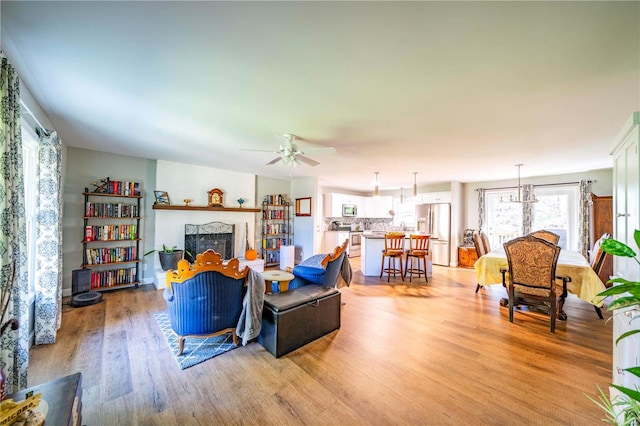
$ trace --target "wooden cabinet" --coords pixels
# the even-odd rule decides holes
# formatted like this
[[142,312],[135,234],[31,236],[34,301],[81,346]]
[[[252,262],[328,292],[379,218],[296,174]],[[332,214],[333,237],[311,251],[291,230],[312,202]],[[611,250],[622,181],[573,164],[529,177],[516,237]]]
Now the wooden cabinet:
[[[597,196],[594,194],[590,194],[589,201],[590,229],[590,248],[593,248],[593,244],[605,233],[613,235],[613,196]],[[605,258],[603,266],[599,275],[604,284],[609,280],[613,273],[613,257],[609,255]]]
[[[111,185],[107,193],[98,193],[84,192],[84,219],[83,260],[81,268],[86,269],[91,269],[91,289],[99,291],[104,290],[110,290],[117,287],[137,287],[139,283],[140,242],[141,198],[139,190],[129,189],[127,184],[127,192],[112,192]],[[137,182],[134,188],[139,188]]]
[[475,247],[466,247],[462,246],[458,248],[458,267],[465,267],[472,268],[477,260],[478,259],[477,254]]

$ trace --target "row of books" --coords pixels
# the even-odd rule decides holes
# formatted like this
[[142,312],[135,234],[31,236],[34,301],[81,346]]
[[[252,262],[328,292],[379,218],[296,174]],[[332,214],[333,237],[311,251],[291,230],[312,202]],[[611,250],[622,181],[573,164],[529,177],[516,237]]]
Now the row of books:
[[287,233],[287,225],[285,224],[268,224],[263,226],[263,232],[268,235],[273,234],[280,234]]
[[279,263],[279,255],[280,253],[276,251],[277,252],[267,252],[264,257],[267,264],[272,263]]
[[272,195],[266,195],[263,200],[264,203],[269,204],[283,204],[287,202],[287,201],[284,195],[280,194],[276,194]]
[[91,288],[93,289],[98,288],[111,287],[124,284],[128,284],[137,282],[136,269],[135,267],[133,268],[127,268],[103,271],[92,271],[91,276]]
[[111,194],[129,196],[140,196],[140,184],[137,182],[121,181],[111,180],[107,177],[107,193]]
[[85,241],[102,241],[125,240],[132,240],[137,239],[137,225],[129,224],[131,225],[113,225],[91,226],[89,225],[85,227]]
[[85,263],[91,265],[96,265],[108,263],[125,262],[137,260],[137,251],[135,246],[128,247],[100,248],[85,249],[86,259]]
[[85,212],[85,217],[106,217],[129,218],[137,218],[139,214],[137,205],[124,204],[120,203],[95,203],[87,202]]
[[263,213],[263,219],[283,219],[284,217],[284,210],[264,210]]
[[281,245],[287,245],[287,238],[271,238],[267,239],[263,239],[262,241],[262,245],[263,249],[276,249],[280,248]]

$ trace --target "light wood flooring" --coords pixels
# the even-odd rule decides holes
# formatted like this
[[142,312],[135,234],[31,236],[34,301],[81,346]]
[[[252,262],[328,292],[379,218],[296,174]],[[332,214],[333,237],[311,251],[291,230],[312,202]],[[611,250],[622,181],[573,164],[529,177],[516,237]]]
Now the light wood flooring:
[[30,354],[29,381],[30,386],[79,371],[83,374],[83,425],[211,425],[215,424],[414,425],[462,424],[467,425],[597,425],[604,414],[584,394],[596,395],[596,384],[605,388],[611,377],[612,351],[612,323],[599,320],[592,306],[570,295],[565,306],[569,321],[558,323],[555,335],[549,332],[548,316],[529,312],[516,312],[513,325],[508,320],[508,311],[497,303],[505,293],[501,286],[489,286],[475,294],[476,279],[474,269],[434,267],[434,276],[426,286],[423,279],[411,286],[398,280],[389,283],[360,274],[358,259],[353,259],[354,281],[350,287],[342,289],[342,328],[277,360],[255,341],[183,371],[179,369],[152,314],[166,308],[161,292],[150,286],[104,293],[105,302],[82,308],[66,308],[56,344],[33,347]]

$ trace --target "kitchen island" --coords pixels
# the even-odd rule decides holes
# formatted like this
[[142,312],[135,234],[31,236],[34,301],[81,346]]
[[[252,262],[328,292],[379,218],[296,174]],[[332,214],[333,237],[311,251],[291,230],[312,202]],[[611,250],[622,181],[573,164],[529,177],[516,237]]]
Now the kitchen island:
[[[384,248],[384,232],[365,232],[362,236],[361,251],[361,272],[366,276],[380,276],[382,257],[382,252]],[[431,251],[430,249],[427,259],[427,276],[432,277],[432,262]],[[405,250],[409,249],[409,233],[405,233]],[[403,256],[403,268],[407,256]]]

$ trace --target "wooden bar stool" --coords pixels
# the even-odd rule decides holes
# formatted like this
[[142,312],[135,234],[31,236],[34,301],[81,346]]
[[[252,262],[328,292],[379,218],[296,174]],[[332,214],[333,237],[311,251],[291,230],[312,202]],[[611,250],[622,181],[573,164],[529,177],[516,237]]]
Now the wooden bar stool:
[[[426,282],[428,283],[427,270],[427,256],[429,252],[430,240],[430,235],[418,235],[410,234],[409,247],[406,254],[405,269],[404,274],[410,273],[410,282],[412,282],[412,276],[415,272],[420,279],[421,274],[424,274]],[[420,261],[421,259],[423,263],[423,268],[421,268]],[[417,266],[414,266],[414,258],[417,262]],[[409,259],[411,259],[411,263],[409,266]]]
[[[382,253],[382,261],[380,279],[386,271],[388,282],[392,273],[395,279],[396,273],[399,273],[402,280],[404,281],[402,263],[402,257],[404,253],[404,247],[405,237],[404,233],[386,233],[384,239],[385,247]],[[388,258],[387,268],[384,267],[385,262],[385,258]],[[396,259],[399,258],[399,266],[396,265]]]

